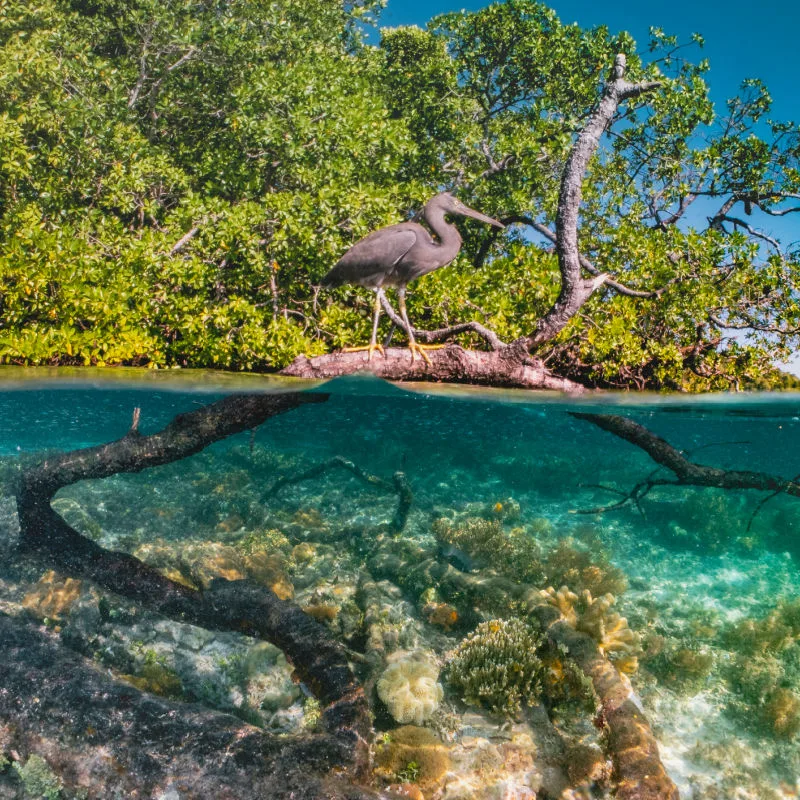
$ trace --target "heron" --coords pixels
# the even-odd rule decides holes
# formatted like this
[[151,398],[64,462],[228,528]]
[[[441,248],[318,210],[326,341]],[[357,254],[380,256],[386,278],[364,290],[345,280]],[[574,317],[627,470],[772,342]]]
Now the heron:
[[346,348],[348,352],[368,350],[368,362],[376,350],[385,355],[382,346],[377,343],[378,324],[385,287],[394,287],[397,291],[400,314],[408,336],[412,364],[418,352],[426,362],[431,363],[422,346],[416,342],[407,314],[405,298],[407,283],[451,263],[460,251],[462,239],[455,225],[446,221],[446,214],[469,217],[502,229],[504,225],[498,221],[466,206],[448,191],[434,196],[424,207],[421,215],[437,239],[418,222],[405,222],[388,226],[373,232],[353,245],[324,277],[321,283],[323,287],[334,287],[346,284],[356,284],[376,291],[371,340],[368,347]]

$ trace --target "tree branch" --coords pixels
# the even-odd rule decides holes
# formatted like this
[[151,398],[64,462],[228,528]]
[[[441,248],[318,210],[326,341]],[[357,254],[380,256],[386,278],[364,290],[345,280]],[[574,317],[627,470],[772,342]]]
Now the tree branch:
[[[429,343],[443,341],[461,333],[472,332],[484,339],[494,351],[499,351],[507,345],[492,331],[476,321],[471,321],[444,328],[431,331],[412,328],[412,333],[417,340]],[[399,315],[394,310],[386,297],[382,294],[381,303],[384,311],[394,324],[401,330],[405,330],[405,324]]]
[[319,624],[291,603],[280,599],[267,588],[244,581],[215,580],[204,593],[172,581],[129,554],[106,550],[75,531],[50,505],[57,490],[76,481],[105,477],[122,472],[135,473],[187,457],[218,440],[259,425],[269,418],[307,403],[325,402],[327,394],[292,394],[234,395],[198,410],[175,417],[163,430],[144,436],[135,424],[123,438],[108,444],[50,456],[22,473],[16,495],[20,528],[19,547],[70,574],[79,575],[165,615],[211,629],[235,631],[266,639],[282,649],[323,705],[323,725],[351,754],[348,760],[358,771],[366,765],[368,747],[366,742],[371,726],[366,698],[350,668],[343,647]]
[[581,259],[578,242],[579,213],[582,197],[582,183],[589,161],[599,145],[601,136],[612,120],[620,103],[655,89],[660,85],[657,81],[635,84],[624,81],[626,59],[622,53],[616,57],[611,81],[606,83],[600,100],[574,144],[563,171],[556,218],[556,248],[561,276],[561,288],[559,296],[551,310],[538,322],[536,328],[527,336],[521,338],[520,343],[529,352],[558,334],[597,288],[610,280],[606,274],[600,273],[585,281],[581,276]]
[[[795,479],[790,480],[755,471],[728,470],[694,463],[681,452],[642,425],[629,418],[617,415],[571,412],[572,417],[585,420],[625,440],[646,452],[656,463],[672,472],[676,478],[675,485],[688,485],[726,489],[745,489],[772,492],[781,492],[800,498],[800,483]],[[635,499],[632,492],[629,499]],[[656,485],[660,482],[648,481]]]

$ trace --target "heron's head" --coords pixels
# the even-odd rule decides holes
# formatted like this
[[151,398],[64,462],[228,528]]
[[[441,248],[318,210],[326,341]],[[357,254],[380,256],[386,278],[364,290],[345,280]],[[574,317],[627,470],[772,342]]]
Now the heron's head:
[[494,226],[500,228],[506,227],[502,223],[473,209],[469,208],[453,195],[449,192],[443,192],[432,199],[428,205],[433,205],[441,208],[445,211],[456,215],[469,217]]

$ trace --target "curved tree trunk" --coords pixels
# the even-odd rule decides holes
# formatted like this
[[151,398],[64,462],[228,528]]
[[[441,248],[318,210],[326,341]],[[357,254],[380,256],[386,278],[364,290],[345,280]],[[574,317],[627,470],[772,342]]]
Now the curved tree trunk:
[[[58,489],[81,480],[106,477],[121,472],[137,472],[184,458],[225,437],[255,427],[270,417],[309,403],[325,402],[327,394],[294,394],[235,395],[173,419],[162,431],[145,436],[138,432],[139,412],[135,410],[131,430],[122,438],[109,444],[53,455],[22,473],[16,495],[20,528],[19,547],[70,575],[82,576],[111,591],[134,600],[163,615],[211,629],[236,631],[271,641],[283,650],[301,678],[320,699],[325,740],[319,743],[323,749],[335,741],[335,768],[358,778],[368,766],[371,719],[365,695],[348,662],[344,648],[327,629],[290,602],[279,599],[270,589],[244,581],[215,580],[204,593],[170,580],[127,553],[106,550],[75,531],[50,505]],[[297,742],[263,734],[259,744],[270,751],[276,770],[294,751]],[[222,734],[221,744],[240,735],[235,732]],[[14,725],[14,714],[0,722]],[[42,669],[46,659],[36,657]],[[296,795],[311,798],[314,792]],[[42,675],[44,681],[58,677]]]
[[[659,82],[629,83],[624,78],[626,58],[621,54],[616,57],[611,79],[605,84],[600,100],[574,143],[562,174],[556,221],[555,244],[561,279],[560,293],[552,308],[540,319],[533,331],[506,346],[493,332],[476,322],[465,323],[437,331],[413,331],[416,338],[424,342],[441,341],[468,330],[482,337],[492,347],[492,352],[459,351],[449,348],[439,356],[431,352],[431,364],[412,362],[408,353],[403,359],[399,352],[389,351],[383,360],[378,356],[368,363],[365,354],[340,352],[311,358],[299,356],[282,374],[306,377],[329,378],[366,370],[390,380],[424,380],[486,384],[495,386],[576,391],[578,385],[552,375],[541,362],[531,358],[530,354],[560,333],[597,288],[607,283],[614,287],[619,286],[606,274],[596,272],[585,280],[580,273],[583,261],[579,251],[578,230],[583,176],[604,132],[611,122],[620,104],[659,87]],[[394,323],[402,329],[403,323],[385,302],[383,307]]]
[[288,738],[273,736],[230,715],[146,694],[98,668],[35,627],[0,613],[0,640],[4,643],[0,666],[0,752],[11,753],[23,764],[32,754],[44,759],[70,792],[82,791],[87,800],[105,800],[112,797],[179,797],[183,800],[239,800],[243,798],[269,798],[273,800],[377,800],[378,794],[329,775],[353,757],[346,742],[331,733]]

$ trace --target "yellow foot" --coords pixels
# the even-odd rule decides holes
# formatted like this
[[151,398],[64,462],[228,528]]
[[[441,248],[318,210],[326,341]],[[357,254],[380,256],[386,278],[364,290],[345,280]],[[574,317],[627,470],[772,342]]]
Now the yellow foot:
[[368,351],[368,356],[367,360],[369,363],[372,359],[373,355],[376,350],[380,352],[382,356],[385,356],[384,350],[382,345],[376,343],[365,346],[342,348],[341,352],[357,352]]
[[430,365],[432,363],[425,350],[434,350],[441,349],[446,346],[441,344],[433,345],[423,345],[415,342],[409,345],[412,363],[415,361],[416,353],[420,355],[426,363]]

